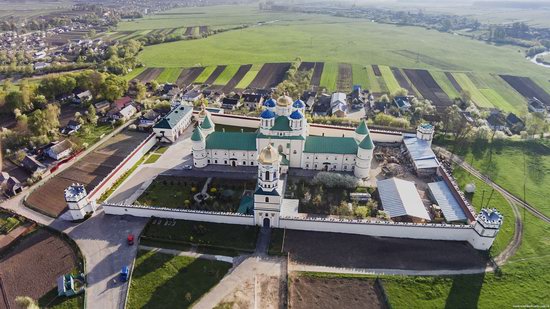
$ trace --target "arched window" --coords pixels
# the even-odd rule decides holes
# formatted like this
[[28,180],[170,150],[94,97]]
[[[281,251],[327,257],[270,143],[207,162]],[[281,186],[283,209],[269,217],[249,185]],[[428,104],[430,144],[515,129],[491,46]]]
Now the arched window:
[[265,202],[268,203],[269,201],[269,197],[265,197]]
[[266,171],[265,176],[266,181],[269,181],[270,179],[270,172],[268,171]]

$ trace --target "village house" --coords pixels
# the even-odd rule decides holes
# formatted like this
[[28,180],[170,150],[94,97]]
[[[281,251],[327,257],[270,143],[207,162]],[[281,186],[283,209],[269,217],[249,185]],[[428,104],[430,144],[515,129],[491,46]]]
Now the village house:
[[20,181],[14,177],[12,176],[10,176],[6,183],[5,188],[5,193],[11,196],[14,196],[22,192],[23,187]]
[[112,105],[113,108],[117,108],[120,110],[122,110],[133,102],[133,99],[127,96],[123,97],[122,97],[114,101]]
[[525,123],[518,117],[513,113],[509,113],[506,118],[506,122],[507,126],[512,133],[515,134],[520,134],[520,132],[524,130],[525,126]]
[[306,111],[311,112],[316,99],[317,93],[314,91],[304,91],[300,99],[303,101],[306,106]]
[[100,102],[94,104],[94,105],[97,114],[104,115],[111,109],[111,104],[107,101],[102,101]]
[[235,110],[239,109],[242,105],[238,97],[234,97],[230,98],[226,97],[222,99],[221,107],[228,110]]
[[135,106],[131,105],[127,105],[127,106],[123,108],[117,113],[113,115],[113,119],[116,120],[128,121],[131,117],[137,113],[137,110]]
[[331,112],[331,96],[327,94],[321,94],[318,99],[316,103],[313,105],[312,114],[315,116],[329,116]]
[[70,135],[76,133],[81,128],[81,124],[78,122],[74,120],[70,120],[67,125],[63,129],[62,127],[61,133],[66,135]]
[[348,107],[346,93],[337,92],[332,94],[331,99],[331,115],[341,118],[345,117],[347,114]]
[[76,94],[76,99],[75,97],[74,103],[80,104],[88,102],[92,100],[93,98],[93,97],[92,93],[88,90],[81,92]]
[[262,102],[263,104],[264,99],[262,95],[254,93],[244,93],[242,98],[244,106],[250,110],[255,110],[261,107]]
[[72,146],[71,142],[67,139],[64,140],[55,144],[47,149],[46,149],[45,153],[51,158],[55,160],[59,160],[63,159],[67,157],[71,154],[72,150]]
[[536,98],[533,98],[529,100],[528,104],[528,108],[530,112],[539,113],[543,113],[547,110],[546,109],[544,105],[541,101]]
[[27,171],[32,174],[43,174],[46,170],[46,166],[45,166],[41,163],[34,157],[27,154],[21,162],[22,167]]
[[409,98],[405,96],[397,96],[399,97],[395,97],[393,100],[394,105],[398,108],[400,112],[407,112],[410,110],[411,106],[411,104]]
[[203,96],[203,95],[200,91],[196,90],[191,90],[186,93],[182,95],[181,100],[185,102],[187,102],[193,104],[197,101],[201,99]]
[[162,119],[153,127],[153,131],[160,142],[174,143],[187,127],[191,124],[192,116],[192,112],[193,108],[189,106],[180,106],[175,108]]
[[497,112],[492,112],[486,120],[487,121],[487,125],[494,131],[501,131],[505,130],[506,126],[506,119],[503,114],[499,111]]
[[352,109],[361,109],[364,107],[365,103],[365,95],[362,90],[360,85],[354,85],[352,91],[350,95],[350,101]]
[[137,125],[140,130],[146,131],[153,128],[153,127],[160,118],[160,113],[157,112],[153,110],[149,110],[143,114],[139,119],[138,121],[138,125]]

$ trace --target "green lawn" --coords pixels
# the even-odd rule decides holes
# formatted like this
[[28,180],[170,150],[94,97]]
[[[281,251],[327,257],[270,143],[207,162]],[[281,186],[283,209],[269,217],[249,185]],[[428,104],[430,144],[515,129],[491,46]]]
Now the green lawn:
[[338,64],[336,63],[325,63],[321,77],[320,84],[321,87],[325,87],[330,91],[335,91],[337,87],[338,69]]
[[466,73],[453,73],[454,77],[459,84],[463,90],[467,90],[470,92],[472,99],[478,107],[487,108],[494,108],[493,104],[482,94]]
[[457,91],[448,78],[445,73],[446,72],[438,71],[430,71],[430,73],[434,79],[444,92],[452,99],[459,97],[460,97],[460,93]]
[[195,80],[194,82],[197,83],[204,83],[213,72],[216,68],[216,66],[207,66],[202,72]]
[[137,204],[161,207],[176,208],[189,208],[193,200],[193,195],[199,192],[204,185],[206,179],[202,178],[187,178],[177,177],[161,176],[156,178],[153,182],[140,197],[136,200]]
[[83,144],[87,144],[89,146],[93,145],[101,139],[101,137],[110,133],[114,130],[113,126],[109,125],[99,125],[95,126],[91,124],[84,124],[82,127],[75,135]]
[[227,84],[236,73],[241,65],[228,65],[224,70],[213,83],[215,85],[223,85]]
[[145,70],[145,67],[141,67],[131,70],[133,71],[124,76],[124,80],[125,78],[128,82],[129,81],[135,78]]
[[175,83],[177,80],[182,71],[182,68],[165,68],[161,73],[156,79],[157,82],[162,84],[163,83]]
[[156,162],[161,156],[161,154],[152,154],[145,160],[144,164],[151,164]]
[[263,65],[255,64],[251,67],[251,68],[245,75],[241,81],[237,84],[235,88],[238,89],[244,89],[248,87],[249,85],[254,79]]
[[165,224],[162,222],[155,224],[155,219],[152,219],[144,230],[143,235],[145,239],[157,240],[171,242],[186,244],[190,244],[213,248],[224,249],[228,249],[251,252],[255,250],[258,228],[255,226],[248,226],[229,224],[175,220],[175,224]]
[[393,93],[400,89],[401,89],[401,87],[393,74],[393,73],[390,68],[391,67],[380,65],[379,68],[382,74],[383,79],[390,93]]
[[136,259],[129,290],[127,308],[187,308],[205,294],[221,280],[231,267],[229,263],[180,256],[176,256],[140,250]]

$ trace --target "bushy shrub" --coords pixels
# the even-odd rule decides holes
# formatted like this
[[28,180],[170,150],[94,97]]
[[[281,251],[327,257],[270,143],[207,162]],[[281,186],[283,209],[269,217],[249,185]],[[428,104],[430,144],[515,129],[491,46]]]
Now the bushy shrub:
[[315,185],[319,185],[323,186],[327,188],[342,188],[351,190],[357,188],[358,179],[353,176],[335,173],[323,172],[319,172],[313,179],[312,183]]

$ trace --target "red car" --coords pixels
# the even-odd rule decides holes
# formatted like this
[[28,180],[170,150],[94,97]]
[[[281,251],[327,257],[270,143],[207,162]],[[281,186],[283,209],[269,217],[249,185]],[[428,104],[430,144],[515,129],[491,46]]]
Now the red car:
[[129,234],[127,238],[127,241],[128,245],[133,245],[134,243],[134,236],[133,234]]

